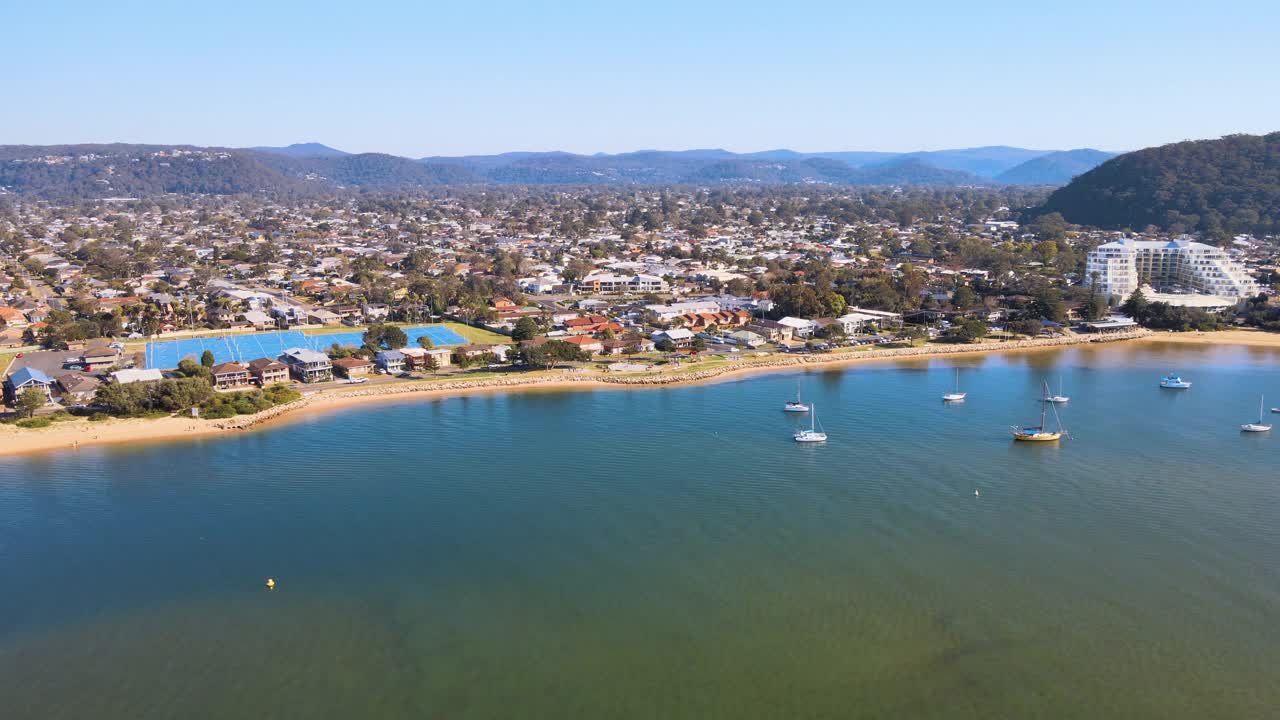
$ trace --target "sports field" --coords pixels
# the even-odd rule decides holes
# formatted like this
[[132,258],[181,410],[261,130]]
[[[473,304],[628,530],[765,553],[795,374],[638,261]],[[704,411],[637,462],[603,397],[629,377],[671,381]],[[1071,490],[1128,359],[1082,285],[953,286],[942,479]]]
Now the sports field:
[[[260,358],[276,358],[288,348],[300,347],[323,351],[333,344],[359,346],[363,341],[363,330],[309,336],[299,331],[289,331],[192,338],[148,343],[145,350],[146,368],[174,369],[182,359],[188,357],[198,360],[206,349],[212,352],[216,362],[246,362]],[[446,326],[402,327],[408,338],[410,346],[418,346],[418,337],[427,336],[437,346],[466,344],[467,340]]]

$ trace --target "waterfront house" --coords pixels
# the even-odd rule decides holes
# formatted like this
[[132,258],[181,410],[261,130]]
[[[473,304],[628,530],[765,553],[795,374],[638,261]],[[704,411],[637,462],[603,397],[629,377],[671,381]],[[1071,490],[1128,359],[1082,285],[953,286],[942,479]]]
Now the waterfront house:
[[685,348],[690,346],[693,342],[695,335],[692,331],[684,328],[676,328],[668,330],[655,332],[651,337],[655,345],[669,339],[676,348]]
[[83,404],[92,401],[97,389],[102,384],[97,378],[77,371],[66,371],[56,376],[56,383],[64,402],[69,401],[74,404]]
[[345,357],[333,359],[332,364],[337,374],[343,377],[350,378],[354,378],[368,375],[373,369],[373,363],[366,359],[358,357]]
[[601,341],[590,336],[584,335],[576,335],[564,339],[564,341],[579,348],[581,350],[591,354],[596,354],[601,353],[604,349]]
[[291,374],[297,379],[305,383],[326,382],[333,380],[332,362],[327,355],[305,348],[296,348],[288,348],[278,359],[289,367]]
[[503,344],[468,344],[455,347],[453,352],[456,357],[463,358],[473,358],[481,356],[487,353],[493,354],[495,358],[498,362],[505,362],[507,358],[507,354],[510,346]]
[[260,386],[265,387],[269,385],[288,382],[289,376],[289,367],[283,363],[269,358],[260,358],[252,361],[247,365],[251,375]]
[[761,335],[749,330],[739,330],[729,334],[729,336],[736,344],[747,347],[752,348],[760,347],[766,343],[766,339]]
[[765,319],[761,319],[748,324],[744,329],[758,334],[770,341],[780,343],[789,342],[793,336],[793,328],[775,321]]
[[54,381],[39,369],[32,367],[23,367],[13,373],[5,380],[4,387],[5,399],[12,404],[20,394],[29,389],[33,388],[42,392],[46,397],[51,399]]
[[441,369],[452,365],[452,350],[447,348],[434,348],[430,349],[422,349],[421,354],[415,357],[405,357],[410,367],[416,369],[425,369],[426,358],[434,358],[436,362],[436,368]]
[[375,354],[375,363],[379,369],[388,374],[396,374],[404,371],[405,361],[405,355],[401,352],[397,350],[384,350]]
[[237,362],[228,362],[215,365],[211,370],[215,387],[219,389],[226,389],[251,385],[252,376],[247,366]]
[[777,323],[792,328],[792,337],[807,338],[812,336],[818,327],[817,323],[812,320],[787,316],[780,319]]

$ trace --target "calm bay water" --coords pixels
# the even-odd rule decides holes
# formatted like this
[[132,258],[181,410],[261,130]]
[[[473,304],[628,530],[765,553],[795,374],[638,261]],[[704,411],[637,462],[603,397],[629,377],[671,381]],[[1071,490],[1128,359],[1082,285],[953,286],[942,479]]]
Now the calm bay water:
[[[1280,705],[1280,437],[1241,435],[1237,424],[1254,419],[1260,392],[1280,403],[1280,351],[1124,345],[765,376],[698,387],[484,396],[359,407],[253,434],[154,446],[0,460],[0,717],[8,718],[875,718],[1274,718]],[[1036,420],[1042,379],[1073,397],[1060,414],[1075,438],[1055,446],[1013,444],[1007,426]],[[789,435],[800,419],[779,411],[799,382],[832,440],[823,446],[796,446]],[[1160,391],[1155,383],[1172,369],[1196,383],[1188,392]],[[969,402],[944,407],[957,364]]]

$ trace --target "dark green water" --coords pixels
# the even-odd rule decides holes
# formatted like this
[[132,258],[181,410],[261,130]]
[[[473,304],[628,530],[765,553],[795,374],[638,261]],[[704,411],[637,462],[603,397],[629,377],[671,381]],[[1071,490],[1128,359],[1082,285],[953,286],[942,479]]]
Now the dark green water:
[[[1280,709],[1280,437],[1241,435],[1237,424],[1255,418],[1259,392],[1280,403],[1279,352],[1129,345],[960,361],[968,403],[945,408],[937,398],[952,386],[953,364],[941,361],[769,376],[690,388],[488,396],[359,407],[243,437],[0,460],[0,718],[84,718],[1268,718]],[[1007,426],[1036,419],[1042,377],[1073,396],[1061,415],[1076,439],[1055,446],[1013,444]],[[832,439],[823,447],[796,446],[781,407],[799,379]],[[1155,383],[1171,369],[1196,383],[1189,392],[1160,391]]]

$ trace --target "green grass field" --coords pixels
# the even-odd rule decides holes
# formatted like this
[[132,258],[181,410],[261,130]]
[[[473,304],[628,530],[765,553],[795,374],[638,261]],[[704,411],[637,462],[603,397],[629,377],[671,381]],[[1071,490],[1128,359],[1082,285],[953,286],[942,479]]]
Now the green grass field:
[[7,375],[7,371],[10,365],[18,353],[16,352],[0,352],[0,376]]
[[514,344],[513,340],[507,336],[487,330],[456,322],[444,322],[444,326],[460,335],[473,344]]

